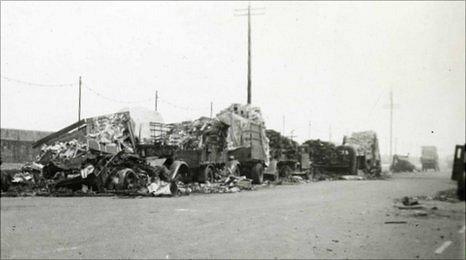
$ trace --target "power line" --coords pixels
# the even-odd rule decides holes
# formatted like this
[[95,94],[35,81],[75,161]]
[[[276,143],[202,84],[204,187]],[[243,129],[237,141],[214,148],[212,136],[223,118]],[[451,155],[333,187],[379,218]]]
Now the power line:
[[45,87],[70,87],[78,85],[75,83],[70,83],[52,84],[47,84],[37,83],[21,80],[16,79],[4,76],[2,76],[0,77],[10,82],[14,82],[30,86]]
[[83,87],[96,95],[102,98],[113,102],[120,103],[139,103],[152,101],[154,100],[153,98],[149,98],[137,100],[128,101],[111,98],[100,93],[89,87],[85,85],[83,85]]
[[209,107],[207,106],[202,108],[198,107],[198,108],[193,107],[189,107],[178,105],[170,101],[164,99],[159,96],[159,100],[163,103],[167,104],[175,108],[181,109],[187,111],[194,111],[192,110],[199,111],[204,111],[204,112],[209,110]]
[[[82,84],[82,82],[74,83],[51,84],[47,84],[37,83],[16,79],[8,77],[2,75],[1,78],[5,79],[5,80],[18,83],[29,86],[46,87],[69,87],[78,86],[81,84],[82,87],[91,92],[97,96],[101,98],[112,102],[119,103],[129,104],[134,103],[153,102],[154,100],[158,100],[175,108],[187,111],[208,111],[209,107],[207,106],[204,108],[197,108],[182,106],[169,101],[162,98],[157,93],[155,98],[149,98],[137,100],[130,100],[132,101],[116,99],[105,95],[97,91],[90,87],[86,84]],[[80,113],[78,110],[78,119]]]

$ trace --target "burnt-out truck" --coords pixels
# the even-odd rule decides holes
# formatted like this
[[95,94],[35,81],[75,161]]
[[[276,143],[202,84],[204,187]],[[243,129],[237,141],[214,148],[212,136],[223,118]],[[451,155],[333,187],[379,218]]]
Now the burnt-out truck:
[[422,165],[422,171],[427,171],[431,169],[435,171],[439,171],[439,167],[438,158],[437,148],[434,146],[422,146],[421,149],[421,156],[420,160]]
[[234,104],[225,110],[218,114],[216,118],[201,118],[193,122],[189,121],[175,124],[164,124],[154,125],[154,143],[138,146],[152,165],[164,165],[173,173],[172,177],[185,182],[213,182],[218,177],[224,175],[243,175],[250,179],[257,184],[263,183],[265,168],[269,164],[268,150],[268,140],[265,134],[265,128],[259,112],[248,105]]
[[349,147],[355,150],[356,156],[356,166],[357,170],[361,170],[367,174],[381,174],[381,160],[377,135],[374,131],[364,131],[362,132],[353,132],[350,137],[346,136],[343,139],[343,146]]
[[357,175],[357,158],[355,149],[349,146],[340,145],[336,146],[334,143],[318,140],[309,140],[303,143],[303,145],[308,153],[310,158],[312,173],[315,177],[321,174],[333,173],[331,174],[342,174]]
[[269,128],[266,133],[269,140],[270,154],[271,159],[269,166],[266,170],[266,174],[272,177],[273,179],[284,178],[294,175],[300,176],[304,178],[309,178],[310,170],[310,162],[308,148],[307,146],[301,146],[296,142],[289,138],[283,136],[278,132]]

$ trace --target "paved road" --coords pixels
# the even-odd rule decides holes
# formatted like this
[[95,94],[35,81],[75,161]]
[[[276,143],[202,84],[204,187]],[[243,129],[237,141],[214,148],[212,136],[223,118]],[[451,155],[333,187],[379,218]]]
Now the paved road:
[[[400,174],[389,180],[365,181],[331,181],[289,186],[278,186],[256,191],[230,194],[194,195],[177,198],[134,198],[130,199],[112,198],[1,198],[1,258],[230,258],[461,258],[465,258],[464,233],[458,233],[465,223],[465,204],[434,201],[422,202],[428,207],[437,206],[438,210],[431,210],[429,216],[419,217],[410,216],[412,211],[400,210],[393,207],[393,199],[408,195],[432,195],[437,191],[455,187],[449,179],[449,173]],[[385,224],[386,221],[406,221],[406,224]]]

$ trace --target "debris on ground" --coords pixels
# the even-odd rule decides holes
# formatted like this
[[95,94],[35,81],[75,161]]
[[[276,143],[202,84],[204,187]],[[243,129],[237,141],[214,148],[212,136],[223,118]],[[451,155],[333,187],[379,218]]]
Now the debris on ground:
[[281,178],[274,183],[277,185],[289,185],[298,184],[302,184],[310,182],[309,180],[305,180],[300,176],[294,176],[293,175],[283,178]]
[[428,213],[426,211],[422,210],[415,210],[413,214],[413,215],[417,217],[422,216],[428,216]]
[[417,198],[410,197],[404,196],[406,197],[403,197],[402,201],[403,205],[407,206],[418,205],[419,203]]
[[439,191],[433,198],[433,200],[435,200],[451,202],[455,203],[456,202],[460,202],[457,195],[457,189],[455,188],[446,190],[442,191]]
[[244,176],[235,176],[231,175],[227,177],[221,182],[211,183],[210,182],[202,183],[195,182],[193,183],[178,183],[178,189],[183,189],[187,190],[191,193],[201,193],[205,194],[218,193],[234,193],[239,192],[243,190],[253,190],[254,188],[252,184],[252,180],[248,179]]
[[339,179],[344,180],[364,180],[366,179],[362,176],[348,175],[343,175],[339,177]]
[[407,221],[385,221],[387,222],[383,222],[386,224],[407,224]]

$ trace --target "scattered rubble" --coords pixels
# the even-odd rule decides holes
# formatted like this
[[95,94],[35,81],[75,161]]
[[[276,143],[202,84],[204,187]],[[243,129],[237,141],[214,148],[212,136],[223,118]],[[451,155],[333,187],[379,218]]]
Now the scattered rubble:
[[346,180],[364,180],[366,179],[362,176],[348,175],[342,175],[344,176],[340,176],[339,179]]
[[457,189],[455,188],[451,189],[450,189],[438,192],[432,199],[435,200],[451,202],[456,203],[454,202],[458,202],[462,201],[458,198],[457,193]]
[[386,224],[407,224],[407,221],[385,221],[387,222],[383,222]]
[[418,205],[419,203],[417,198],[410,197],[404,196],[406,197],[403,197],[402,201],[403,205],[407,206]]

